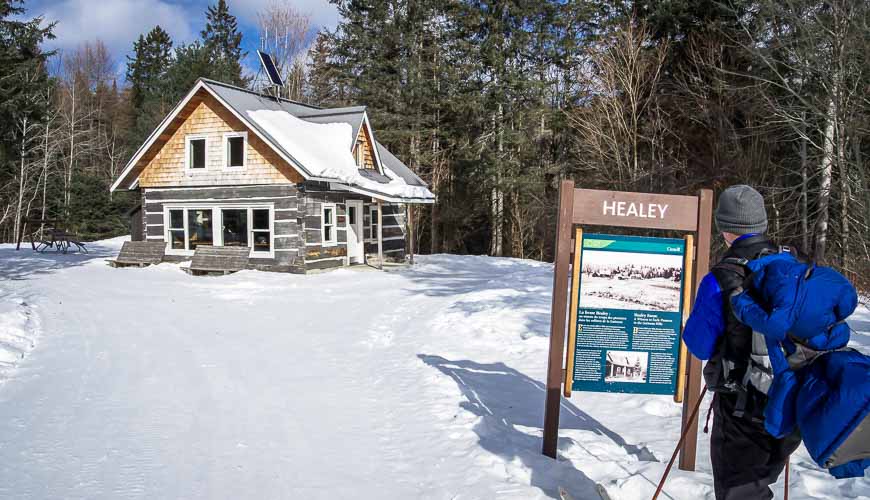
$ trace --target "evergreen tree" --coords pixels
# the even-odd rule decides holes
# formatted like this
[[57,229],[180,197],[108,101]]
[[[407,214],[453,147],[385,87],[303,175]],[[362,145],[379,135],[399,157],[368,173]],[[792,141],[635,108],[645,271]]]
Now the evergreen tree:
[[[0,0],[0,225],[9,220],[6,228],[17,228],[23,218],[27,217],[28,206],[24,197],[32,192],[33,169],[30,164],[38,143],[36,137],[40,130],[39,125],[48,113],[52,103],[46,98],[53,83],[45,68],[47,59],[53,53],[43,51],[39,45],[45,40],[54,38],[52,31],[54,23],[42,28],[42,19],[22,20],[25,10],[19,0]],[[6,230],[6,236],[15,232]]]
[[348,104],[344,96],[344,86],[339,83],[338,75],[341,70],[334,61],[333,50],[335,41],[329,32],[322,31],[317,34],[314,45],[309,51],[309,64],[305,88],[308,100],[313,104],[326,107],[335,106],[342,106]]
[[15,156],[10,151],[17,142],[17,134],[14,130],[16,121],[26,116],[33,121],[39,121],[48,103],[37,103],[33,96],[41,93],[51,82],[45,68],[45,62],[55,53],[42,51],[40,45],[44,40],[55,38],[52,32],[55,22],[41,28],[42,18],[36,18],[25,21],[21,19],[25,12],[22,0],[0,0],[0,132],[0,164]]
[[178,101],[190,90],[198,78],[208,78],[222,81],[219,74],[220,69],[212,58],[212,52],[199,41],[177,47],[175,53],[174,62],[167,74],[166,81],[174,100]]
[[243,78],[241,60],[245,55],[241,49],[242,33],[238,31],[237,22],[235,16],[231,15],[225,0],[219,0],[216,5],[208,7],[206,15],[207,20],[205,28],[201,33],[204,48],[208,52],[212,66],[208,76],[219,81],[240,86],[247,86],[248,78]]
[[174,102],[171,88],[167,83],[167,76],[173,62],[172,51],[172,41],[168,33],[158,25],[145,35],[140,35],[133,48],[133,55],[127,57],[127,67],[126,76],[130,89],[132,126],[126,143],[135,150],[167,113]]

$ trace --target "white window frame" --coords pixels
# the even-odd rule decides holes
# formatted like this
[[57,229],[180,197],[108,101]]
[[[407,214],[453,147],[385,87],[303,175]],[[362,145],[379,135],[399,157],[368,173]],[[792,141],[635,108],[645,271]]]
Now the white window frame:
[[[164,216],[164,220],[168,222],[164,226],[164,237],[167,247],[166,253],[182,252],[186,251],[188,230],[187,229],[187,211],[182,209],[182,223],[181,227],[172,227],[172,223],[170,213],[171,209],[165,209]],[[172,238],[171,234],[173,230],[180,230],[184,233],[182,239],[185,249],[172,249]]]
[[[229,170],[236,170],[245,169],[247,165],[247,161],[248,137],[247,132],[230,132],[223,134],[223,168]],[[241,166],[229,166],[229,139],[235,137],[243,137],[243,160]]]
[[[222,210],[227,209],[247,210],[248,241],[251,258],[275,258],[275,214],[274,203],[258,203],[254,204],[222,203],[218,202],[204,203],[191,202],[180,204],[165,204],[163,208],[164,218],[168,221],[170,210],[183,210],[184,237],[185,249],[172,249],[171,244],[169,224],[164,224],[164,240],[166,244],[166,254],[172,255],[193,256],[194,250],[188,250],[189,237],[188,216],[188,210],[212,210],[212,216],[213,246],[223,246],[223,231]],[[253,250],[253,213],[254,209],[269,209],[269,218],[270,250],[266,252]],[[267,230],[259,230],[255,232],[264,232]]]
[[377,223],[377,218],[378,204],[368,204],[369,219],[370,223],[369,225],[370,237],[366,242],[377,242],[377,233],[376,229]]
[[[209,157],[208,136],[205,134],[191,134],[185,136],[185,160],[184,158],[185,171],[189,173],[205,172],[209,170]],[[191,165],[190,143],[194,140],[205,140],[204,168],[193,168]]]
[[[324,248],[338,245],[337,238],[337,231],[338,227],[337,220],[337,208],[335,203],[323,203],[321,206],[321,244]],[[332,209],[332,223],[328,225],[332,228],[332,238],[329,240],[326,239],[326,219],[325,214],[328,209]]]
[[356,146],[355,156],[356,164],[359,169],[365,169],[364,162],[364,155],[362,150],[364,142],[358,142]]
[[[254,205],[248,206],[248,220],[249,242],[251,250],[250,255],[253,258],[274,258],[275,250],[274,246],[275,238],[274,204],[266,205]],[[254,233],[267,231],[260,229],[254,229],[253,224],[253,211],[260,209],[269,209],[269,218],[268,229],[270,241],[269,246],[270,250],[268,252],[254,251]],[[221,230],[221,240],[223,235]]]

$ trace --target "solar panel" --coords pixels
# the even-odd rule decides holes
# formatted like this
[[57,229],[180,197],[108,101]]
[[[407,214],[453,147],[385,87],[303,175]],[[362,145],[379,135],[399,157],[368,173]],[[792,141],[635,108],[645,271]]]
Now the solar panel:
[[279,86],[283,86],[283,83],[279,73],[270,55],[258,50],[257,53],[260,59],[261,63],[269,78],[272,84]]

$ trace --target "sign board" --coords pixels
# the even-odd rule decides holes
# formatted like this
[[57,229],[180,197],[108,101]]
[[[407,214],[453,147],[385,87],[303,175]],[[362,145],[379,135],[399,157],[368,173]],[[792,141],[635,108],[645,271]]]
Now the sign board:
[[584,234],[578,229],[575,241],[574,262],[566,369],[565,395],[570,396],[572,390],[581,391],[653,394],[676,394],[686,263],[686,241],[682,239],[658,238],[616,235]]
[[580,189],[576,189],[573,201],[574,224],[583,224],[688,231],[697,230],[698,196],[669,195]]
[[[679,329],[688,314],[693,296],[709,266],[712,220],[712,191],[704,189],[695,196],[575,189],[573,181],[564,180],[560,186],[558,212],[542,452],[556,459],[562,394],[570,395],[572,389],[583,390],[672,394],[683,403],[682,424],[685,438],[680,447],[680,469],[694,471],[698,421],[691,409],[697,407],[701,390],[701,362],[687,353],[679,338]],[[658,310],[649,304],[659,290],[638,298],[610,296],[608,291],[596,287],[605,273],[609,280],[617,270],[589,271],[590,278],[581,276],[583,255],[589,256],[593,251],[613,258],[620,254],[653,255],[661,259],[682,259],[677,308],[673,306],[675,281],[669,287],[669,304]],[[582,225],[636,228],[684,232],[684,239],[652,239],[624,236],[592,235],[582,238]],[[626,287],[643,285],[644,273],[619,268],[617,278]],[[569,348],[566,353],[566,330],[569,335]],[[612,365],[608,369],[608,352]]]

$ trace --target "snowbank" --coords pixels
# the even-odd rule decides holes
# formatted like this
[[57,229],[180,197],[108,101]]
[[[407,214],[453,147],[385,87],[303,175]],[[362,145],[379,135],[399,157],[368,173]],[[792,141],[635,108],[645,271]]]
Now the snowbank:
[[10,296],[0,300],[0,383],[9,377],[14,369],[34,346],[39,332],[39,320],[28,303],[22,297]]
[[426,187],[408,185],[399,176],[385,168],[385,172],[390,179],[390,183],[382,183],[366,178],[359,174],[358,167],[352,155],[352,147],[354,139],[351,126],[346,123],[331,123],[323,124],[307,122],[284,111],[274,110],[247,111],[250,118],[266,131],[270,135],[294,158],[315,177],[327,178],[394,197],[421,199],[433,199],[434,195]]

